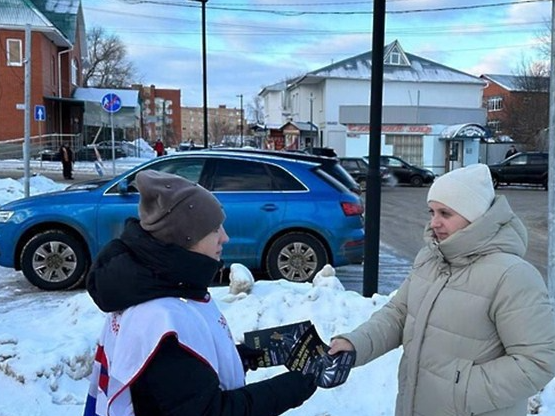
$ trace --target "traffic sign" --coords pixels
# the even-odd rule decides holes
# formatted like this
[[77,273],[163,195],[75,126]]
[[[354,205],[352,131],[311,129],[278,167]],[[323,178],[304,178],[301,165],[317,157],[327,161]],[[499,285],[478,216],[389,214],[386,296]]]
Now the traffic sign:
[[45,105],[35,105],[34,110],[34,117],[35,121],[45,121],[46,115]]
[[109,93],[104,95],[102,99],[101,104],[104,110],[109,113],[114,113],[120,110],[122,105],[121,100],[119,96],[113,93]]

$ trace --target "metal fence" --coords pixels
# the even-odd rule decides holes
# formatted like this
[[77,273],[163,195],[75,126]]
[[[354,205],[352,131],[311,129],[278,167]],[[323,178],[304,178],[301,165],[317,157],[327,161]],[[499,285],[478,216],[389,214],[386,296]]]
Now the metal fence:
[[[57,153],[62,143],[65,141],[69,143],[72,149],[78,149],[84,146],[81,134],[46,134],[48,135],[31,136],[29,146],[31,159],[40,159],[42,154]],[[22,159],[24,151],[24,138],[20,138],[0,142],[0,160],[13,159]]]

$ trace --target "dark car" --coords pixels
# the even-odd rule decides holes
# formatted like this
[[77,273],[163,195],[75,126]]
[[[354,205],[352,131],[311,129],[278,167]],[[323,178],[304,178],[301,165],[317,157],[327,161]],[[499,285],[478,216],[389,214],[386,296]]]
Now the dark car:
[[[367,159],[362,157],[339,157],[340,164],[355,180],[359,184],[362,189],[366,189],[366,183],[368,171],[369,164]],[[392,177],[388,168],[384,166],[380,166],[380,173],[381,183],[385,185],[390,185],[391,183]]]
[[417,187],[422,186],[426,184],[430,184],[434,181],[435,177],[434,173],[432,171],[415,166],[408,163],[399,157],[387,155],[380,155],[380,165],[386,166],[399,184],[406,184]]
[[253,270],[260,270],[272,278],[303,282],[309,281],[327,264],[338,266],[362,262],[364,244],[363,201],[325,170],[324,163],[287,157],[273,156],[264,153],[221,151],[212,150],[182,152],[152,159],[112,179],[103,179],[75,185],[64,191],[38,195],[13,201],[0,207],[0,265],[22,271],[25,277],[37,287],[47,290],[57,290],[75,287],[82,283],[93,260],[106,243],[121,234],[126,218],[138,216],[139,195],[134,182],[135,175],[141,170],[150,169],[176,174],[198,183],[214,193],[226,211],[225,228],[230,238],[224,249],[223,258],[227,266],[238,262]]
[[547,191],[548,185],[548,153],[540,152],[520,152],[506,159],[499,163],[488,165],[492,176],[493,183],[496,188],[501,184],[511,185],[512,184],[523,184],[542,185]]
[[[97,161],[97,150],[102,160],[113,160],[112,145],[111,141],[98,142],[100,143],[88,145],[76,151],[74,157],[75,161]],[[115,155],[115,159],[129,157],[123,147],[122,142],[116,141],[114,147]]]
[[61,156],[59,151],[57,150],[48,149],[44,149],[38,152],[38,156],[39,160],[44,161],[61,161]]

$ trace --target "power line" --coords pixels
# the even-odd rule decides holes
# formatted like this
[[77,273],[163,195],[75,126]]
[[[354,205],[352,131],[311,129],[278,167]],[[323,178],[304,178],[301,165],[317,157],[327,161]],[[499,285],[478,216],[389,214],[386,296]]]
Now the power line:
[[[327,11],[317,10],[303,11],[293,10],[285,11],[256,9],[251,7],[237,7],[237,5],[230,6],[218,5],[211,3],[207,3],[206,7],[212,10],[229,11],[255,13],[263,13],[284,16],[321,15],[370,15],[374,12],[370,10],[346,11]],[[474,10],[478,9],[509,6],[551,1],[552,0],[524,0],[520,1],[514,0],[515,1],[498,2],[494,3],[433,8],[426,8],[407,10],[394,10],[386,11],[386,14],[399,14],[422,13],[467,10]],[[165,0],[117,0],[129,4],[153,4],[180,7],[192,7],[199,8],[199,5],[194,5],[183,2],[176,2]],[[300,6],[297,4],[288,4],[288,6]],[[343,6],[346,3],[338,3],[334,5],[339,5]],[[273,4],[274,8],[283,5]],[[306,4],[304,6],[314,7],[314,4],[310,5]]]

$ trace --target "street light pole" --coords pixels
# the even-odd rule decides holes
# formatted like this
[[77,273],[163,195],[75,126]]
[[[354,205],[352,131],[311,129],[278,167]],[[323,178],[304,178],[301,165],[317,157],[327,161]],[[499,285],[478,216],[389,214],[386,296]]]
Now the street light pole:
[[243,95],[241,94],[236,96],[240,98],[240,146],[243,147]]
[[206,52],[206,4],[209,0],[191,0],[201,3],[202,39],[202,53],[203,75],[203,124],[204,144],[205,148],[208,148],[208,115],[207,82],[207,75]]

